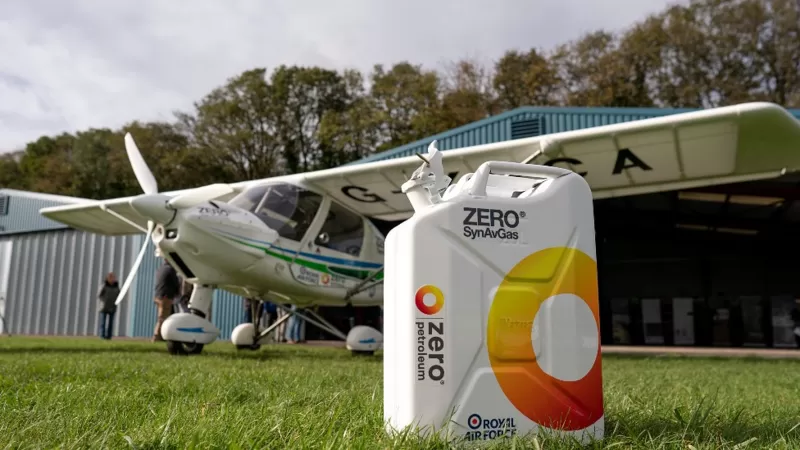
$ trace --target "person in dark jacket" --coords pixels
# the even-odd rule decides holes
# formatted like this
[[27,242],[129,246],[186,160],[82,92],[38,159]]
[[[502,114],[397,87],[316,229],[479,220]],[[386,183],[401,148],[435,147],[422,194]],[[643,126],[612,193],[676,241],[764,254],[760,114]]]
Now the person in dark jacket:
[[252,315],[252,311],[253,299],[249,298],[244,298],[243,301],[244,319],[244,323],[252,323],[253,319]]
[[103,339],[111,340],[113,332],[114,317],[117,309],[116,300],[120,292],[120,288],[113,272],[109,272],[99,291],[98,296],[100,303],[99,328],[99,336]]
[[180,293],[181,284],[176,271],[169,263],[166,258],[156,274],[155,302],[158,310],[157,321],[154,331],[153,341],[163,341],[161,334],[161,327],[164,321],[171,315],[173,302]]

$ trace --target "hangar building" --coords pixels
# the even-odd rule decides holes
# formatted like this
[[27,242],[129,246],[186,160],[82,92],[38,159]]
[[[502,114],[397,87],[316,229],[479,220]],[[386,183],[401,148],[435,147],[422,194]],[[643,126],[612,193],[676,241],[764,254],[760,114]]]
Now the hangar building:
[[[0,332],[23,335],[54,335],[77,336],[96,335],[99,320],[97,294],[106,274],[113,270],[122,285],[141,248],[144,235],[109,237],[73,229],[38,214],[41,208],[68,204],[86,200],[82,199],[4,189],[0,189],[0,317]],[[156,308],[153,302],[155,272],[159,263],[151,242],[135,280],[125,300],[121,303],[115,318],[114,336],[141,337],[152,337],[156,321]],[[228,339],[234,327],[243,320],[242,299],[219,289],[215,294],[211,318],[221,330],[220,339]]]
[[[800,175],[786,175],[776,179],[609,199],[595,200],[596,231],[599,266],[603,344],[796,347],[789,314],[800,294],[800,261],[793,257],[800,248],[800,238],[794,233],[800,226]],[[0,313],[7,321],[7,331],[18,334],[96,335],[96,293],[105,272],[112,270],[123,279],[135,259],[143,236],[105,237],[74,230],[38,215],[39,208],[81,200],[2,189],[0,193]],[[682,113],[691,109],[522,107],[351,163],[355,164],[425,153],[427,145],[436,138],[440,151]],[[116,335],[150,337],[155,323],[155,307],[152,301],[153,278],[158,262],[149,250],[127,300],[118,313]],[[228,339],[233,328],[242,320],[242,298],[217,290],[211,319],[222,331],[220,339]],[[330,308],[322,314],[336,325],[348,326],[342,308]],[[355,323],[374,322],[379,309],[356,311]],[[326,336],[309,326],[307,339]],[[577,160],[572,170],[591,169]],[[395,224],[385,222],[379,225],[385,232]],[[800,110],[789,110],[799,120]]]

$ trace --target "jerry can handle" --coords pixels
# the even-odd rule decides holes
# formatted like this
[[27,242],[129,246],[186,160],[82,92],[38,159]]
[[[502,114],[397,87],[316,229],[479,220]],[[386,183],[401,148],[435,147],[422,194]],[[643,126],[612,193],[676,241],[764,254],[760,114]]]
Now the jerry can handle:
[[570,174],[571,171],[559,167],[527,164],[502,161],[489,161],[482,164],[476,171],[472,179],[474,180],[469,189],[469,194],[476,196],[485,196],[487,183],[490,173],[506,175],[534,176],[553,179]]

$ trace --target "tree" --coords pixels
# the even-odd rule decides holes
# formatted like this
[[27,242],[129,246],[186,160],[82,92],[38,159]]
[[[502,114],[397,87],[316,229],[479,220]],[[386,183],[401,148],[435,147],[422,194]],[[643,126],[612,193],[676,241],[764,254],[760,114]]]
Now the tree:
[[73,183],[74,174],[73,159],[73,148],[75,137],[67,133],[53,137],[44,136],[33,142],[27,144],[18,166],[19,174],[22,179],[16,184],[37,192],[66,195],[75,195]]
[[793,0],[693,0],[688,6],[672,6],[660,15],[666,39],[662,46],[661,56],[663,61],[659,76],[657,94],[661,105],[677,107],[712,107],[756,100],[772,101],[788,107],[796,106],[792,98],[800,88],[800,47],[797,43],[800,36],[800,24],[798,20],[798,4]]
[[765,100],[792,107],[800,107],[800,44],[800,3],[795,0],[771,0],[760,2],[753,2],[758,6],[751,6],[750,9],[763,9],[763,21],[759,27],[758,40],[755,51],[758,63],[762,69],[758,81],[761,97]]
[[635,29],[628,34],[625,41],[613,34],[602,30],[585,34],[580,39],[560,46],[554,56],[555,63],[559,69],[559,77],[563,83],[565,104],[579,106],[618,107],[651,106],[653,102],[650,96],[647,80],[652,58],[648,58],[648,52],[636,52],[647,47],[647,42],[640,42],[645,32]]
[[421,66],[413,65],[408,62],[402,62],[394,65],[387,73],[381,65],[376,65],[371,76],[371,89],[370,94],[377,108],[377,117],[381,125],[381,144],[377,147],[379,151],[399,146],[437,133],[435,112],[440,105],[440,77],[436,72],[423,70]]
[[320,168],[333,168],[365,157],[375,152],[379,145],[381,138],[381,126],[376,102],[366,92],[363,76],[357,70],[347,70],[343,75],[347,89],[345,110],[329,110],[325,112],[319,128],[319,137],[321,145],[326,151],[322,153],[318,166]]
[[335,71],[316,67],[279,66],[271,77],[271,103],[277,115],[278,132],[277,137],[283,149],[283,155],[288,173],[306,172],[324,166],[325,154],[327,150],[319,135],[321,124],[326,113],[341,113],[345,111],[350,101],[347,83],[343,77]]
[[[131,183],[126,182],[123,174],[133,171],[129,168],[124,168],[118,165],[122,158],[113,153],[124,155],[124,144],[113,130],[104,128],[101,129],[90,129],[76,134],[72,148],[72,159],[73,171],[72,190],[74,194],[80,197],[94,199],[101,199],[125,196],[132,194]],[[137,193],[141,193],[141,189],[137,189]]]
[[450,65],[442,80],[442,97],[440,107],[436,114],[437,118],[436,125],[437,129],[442,131],[460,126],[483,119],[500,111],[492,84],[492,75],[489,69],[482,66],[478,61],[462,60]]
[[279,130],[277,126],[280,112],[272,100],[273,91],[266,79],[266,68],[256,68],[229,79],[224,86],[215,89],[196,104],[194,114],[176,112],[182,128],[188,134],[191,158],[197,164],[202,163],[201,170],[209,172],[220,182],[239,181],[273,176],[283,173],[282,150],[278,136]]
[[540,50],[533,48],[526,53],[513,50],[508,51],[496,62],[493,83],[494,90],[497,92],[499,107],[503,109],[511,109],[523,106],[554,106],[560,103],[558,94],[562,82],[553,61]]
[[29,188],[27,186],[27,181],[23,174],[19,164],[16,159],[10,155],[0,155],[0,188],[7,188],[24,190]]

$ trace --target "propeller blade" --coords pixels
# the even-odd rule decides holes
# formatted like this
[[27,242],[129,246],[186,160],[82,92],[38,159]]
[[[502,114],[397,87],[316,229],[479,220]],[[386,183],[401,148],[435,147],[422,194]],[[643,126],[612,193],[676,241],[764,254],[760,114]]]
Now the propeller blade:
[[194,189],[177,196],[168,201],[168,205],[177,209],[192,207],[227,194],[234,192],[233,188],[226,184],[213,184]]
[[142,263],[145,252],[150,241],[151,236],[154,229],[155,225],[152,221],[148,221],[148,231],[140,251],[126,280],[125,281],[115,302],[116,305],[119,305],[125,296],[133,281],[140,265]]
[[134,140],[130,133],[126,133],[125,138],[125,145],[127,154],[133,170],[138,181],[142,189],[145,194],[153,194],[158,193],[158,188],[157,183],[152,173],[145,162]]

